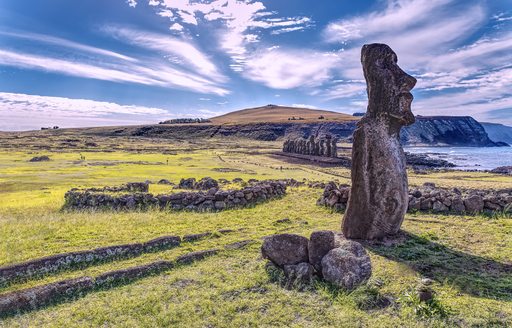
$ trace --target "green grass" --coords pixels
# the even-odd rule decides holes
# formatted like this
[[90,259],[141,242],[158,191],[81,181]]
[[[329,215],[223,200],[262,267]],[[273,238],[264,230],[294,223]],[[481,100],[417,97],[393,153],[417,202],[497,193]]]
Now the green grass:
[[[95,276],[108,271],[164,259],[168,260],[190,251],[219,247],[234,242],[249,239],[256,241],[241,250],[225,251],[199,262],[113,288],[93,292],[80,298],[1,320],[0,327],[73,327],[96,326],[143,327],[248,327],[252,326],[333,327],[440,327],[453,326],[496,327],[512,325],[512,220],[505,216],[451,216],[427,214],[408,214],[403,226],[403,241],[395,246],[367,245],[373,264],[373,276],[368,284],[348,293],[318,281],[305,291],[285,290],[267,270],[259,252],[262,237],[275,233],[288,232],[309,236],[313,230],[325,229],[340,230],[341,214],[314,205],[322,190],[303,187],[289,188],[286,197],[250,208],[214,213],[171,212],[159,211],[135,212],[66,212],[61,210],[64,192],[73,187],[87,187],[122,184],[130,181],[159,180],[163,178],[176,182],[185,177],[242,178],[288,178],[348,182],[351,172],[342,168],[321,168],[310,165],[285,163],[268,155],[268,151],[275,149],[275,143],[235,145],[226,142],[197,145],[191,150],[180,149],[180,145],[159,143],[157,149],[138,153],[127,149],[110,152],[80,150],[86,157],[86,162],[79,162],[79,152],[72,150],[0,151],[0,265],[7,265],[43,256],[116,244],[145,241],[163,235],[184,235],[228,228],[237,230],[193,243],[183,243],[180,247],[127,259],[103,263],[85,268],[69,270],[3,287],[1,293],[85,275]],[[412,185],[429,181],[445,187],[501,188],[512,187],[512,178],[484,173],[447,172],[409,177]],[[423,276],[434,279],[435,304],[418,303],[413,294]],[[28,158],[47,153],[53,161],[29,164]],[[168,191],[171,186],[151,184],[150,191],[156,193]],[[176,155],[165,155],[159,147],[176,150]],[[153,149],[154,144],[139,142],[138,147]],[[240,172],[217,172],[215,168],[236,169]],[[128,141],[116,140],[124,148],[130,147]],[[275,223],[282,218],[290,218],[290,223]]]

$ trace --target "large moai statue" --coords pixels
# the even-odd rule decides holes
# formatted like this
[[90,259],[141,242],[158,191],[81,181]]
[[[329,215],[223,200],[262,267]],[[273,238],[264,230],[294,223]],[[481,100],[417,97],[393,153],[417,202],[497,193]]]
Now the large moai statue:
[[367,112],[359,122],[353,136],[351,180],[352,184],[348,206],[343,219],[342,228],[344,234],[347,238],[362,239],[376,239],[395,234],[400,230],[408,204],[408,186],[404,151],[399,141],[399,134],[401,127],[414,123],[415,119],[411,109],[412,96],[410,90],[416,85],[416,79],[403,71],[397,64],[397,54],[386,44],[370,44],[362,46],[361,61],[367,86],[368,102]]
[[325,136],[326,140],[326,154],[325,152],[324,156],[329,157],[331,157],[331,148],[332,146],[331,137],[332,139],[331,135],[327,135]]
[[332,143],[331,148],[331,157],[336,158],[337,156],[337,140],[336,138],[332,138],[331,143]]

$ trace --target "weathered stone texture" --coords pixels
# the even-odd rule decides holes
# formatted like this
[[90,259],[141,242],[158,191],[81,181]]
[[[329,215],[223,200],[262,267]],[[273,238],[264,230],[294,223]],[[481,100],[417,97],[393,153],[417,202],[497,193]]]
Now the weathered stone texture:
[[410,91],[416,83],[416,79],[402,71],[397,64],[397,56],[388,45],[381,44],[363,45],[361,56],[361,60],[367,85],[368,101],[368,106],[366,114],[358,123],[353,136],[351,180],[352,184],[350,197],[343,221],[343,233],[347,238],[364,239],[371,239],[380,238],[397,233],[402,223],[408,204],[408,190],[405,155],[399,140],[401,127],[412,124],[415,120],[410,107],[413,98]]
[[278,266],[282,268],[286,265],[294,265],[303,262],[308,262],[308,239],[302,236],[291,234],[279,234],[266,237],[261,248],[262,256],[267,259],[268,259]]

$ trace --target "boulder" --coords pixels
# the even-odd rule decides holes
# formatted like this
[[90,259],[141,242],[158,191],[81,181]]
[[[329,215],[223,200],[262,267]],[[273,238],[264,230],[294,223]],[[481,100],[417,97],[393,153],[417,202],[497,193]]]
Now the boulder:
[[268,259],[278,266],[282,268],[286,265],[294,265],[303,262],[308,262],[308,239],[302,236],[291,234],[276,234],[278,235],[267,236],[264,240],[261,250],[263,258]]
[[461,197],[455,197],[452,199],[451,210],[454,212],[461,213],[465,211],[465,206],[463,201]]
[[433,211],[439,213],[443,212],[447,212],[448,211],[448,207],[441,202],[439,201],[435,201],[433,204]]
[[193,189],[196,183],[196,179],[194,178],[188,178],[186,179],[181,179],[179,184],[178,187],[180,189]]
[[484,207],[484,201],[482,197],[478,195],[471,195],[465,199],[464,200],[465,209],[467,212],[474,213],[483,211]]
[[372,273],[371,262],[369,257],[362,245],[354,241],[345,240],[340,247],[330,250],[323,258],[321,263],[322,267],[322,275],[325,280],[339,287],[347,290],[351,290],[369,279]]
[[313,266],[309,263],[304,262],[294,265],[284,265],[284,272],[286,279],[286,283],[285,287],[288,289],[294,288],[301,289],[311,284],[313,280],[314,270]]
[[308,246],[308,253],[309,261],[318,272],[322,272],[321,262],[323,257],[331,250],[340,246],[342,242],[343,237],[333,231],[323,230],[321,231],[316,231],[311,234]]
[[216,180],[209,177],[205,177],[198,181],[194,186],[195,189],[202,190],[208,190],[212,188],[217,188],[219,187],[219,183]]
[[29,162],[35,162],[50,161],[50,160],[49,156],[44,155],[42,156],[37,156],[30,159]]

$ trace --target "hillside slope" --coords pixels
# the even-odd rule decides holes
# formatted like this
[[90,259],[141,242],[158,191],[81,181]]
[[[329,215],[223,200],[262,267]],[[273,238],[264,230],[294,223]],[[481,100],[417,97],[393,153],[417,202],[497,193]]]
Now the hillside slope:
[[214,117],[210,119],[213,124],[246,124],[269,123],[301,123],[322,122],[323,120],[347,122],[348,121],[357,121],[358,118],[348,114],[330,111],[305,108],[289,107],[273,105],[267,105],[259,107],[245,109],[232,112],[220,116]]

